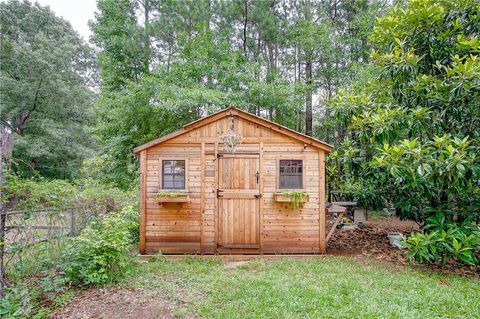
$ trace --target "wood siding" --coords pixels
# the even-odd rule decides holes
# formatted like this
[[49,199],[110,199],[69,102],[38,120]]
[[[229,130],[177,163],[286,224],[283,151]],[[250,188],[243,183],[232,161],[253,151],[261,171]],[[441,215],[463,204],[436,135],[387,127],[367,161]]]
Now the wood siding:
[[[212,254],[218,253],[317,253],[325,251],[324,151],[266,127],[244,119],[236,118],[235,127],[243,137],[243,143],[236,148],[237,158],[225,152],[219,136],[229,128],[229,117],[224,117],[141,151],[141,187],[144,193],[141,197],[142,202],[141,253],[198,253]],[[304,171],[304,189],[309,195],[309,201],[299,208],[294,208],[288,203],[276,203],[274,195],[278,190],[278,159],[302,159]],[[166,159],[186,159],[186,187],[189,199],[188,203],[160,203],[153,197],[160,189],[161,160]],[[234,230],[234,234],[230,234],[226,228],[227,223],[236,223]],[[226,220],[225,206],[232,212]],[[217,198],[217,189],[223,190],[223,196]],[[258,185],[254,175],[258,170],[259,176]],[[238,236],[237,229],[243,237],[227,237]],[[226,153],[225,157],[218,156]]]

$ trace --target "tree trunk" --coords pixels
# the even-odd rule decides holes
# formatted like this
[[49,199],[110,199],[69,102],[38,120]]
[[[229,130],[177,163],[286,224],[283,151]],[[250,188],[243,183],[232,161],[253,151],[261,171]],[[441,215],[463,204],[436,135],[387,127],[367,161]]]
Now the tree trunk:
[[313,84],[312,73],[312,64],[311,55],[307,53],[305,66],[306,82],[307,87],[305,113],[305,133],[310,136],[312,135],[312,125],[313,119],[312,104],[312,88]]
[[[276,66],[275,59],[276,61],[275,53],[276,53],[275,49],[275,45],[271,42],[266,42],[266,46],[268,58],[267,76],[266,81],[268,84],[273,82],[276,76]],[[274,105],[270,105],[268,109],[269,119],[271,121],[273,121],[274,115]]]
[[[305,80],[307,88],[305,104],[305,134],[312,136],[313,108],[312,101],[313,87],[312,68],[313,60],[313,52],[310,48],[304,51],[305,57]],[[304,13],[306,21],[312,21],[312,17],[311,4],[309,0],[304,2]]]
[[150,5],[149,0],[144,0],[144,56],[144,62],[145,72],[149,72],[150,60],[151,56],[150,45],[150,36],[149,17]]
[[244,16],[243,35],[243,46],[244,54],[247,58],[247,33],[248,15],[248,4],[247,0],[244,0]]

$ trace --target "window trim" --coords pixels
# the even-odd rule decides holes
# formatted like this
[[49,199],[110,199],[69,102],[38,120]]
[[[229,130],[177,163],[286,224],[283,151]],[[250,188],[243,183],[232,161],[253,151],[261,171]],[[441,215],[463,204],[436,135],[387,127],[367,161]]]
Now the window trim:
[[[189,169],[188,164],[188,159],[189,158],[172,156],[173,157],[165,157],[159,158],[159,190],[162,190],[176,192],[176,191],[181,192],[188,192],[188,173]],[[167,188],[163,188],[163,161],[172,161],[170,160],[181,161],[185,161],[185,184],[183,189]]]
[[[304,156],[291,156],[285,157],[281,156],[283,157],[277,157],[276,162],[276,188],[277,192],[281,192],[290,190],[299,191],[305,191],[306,189],[306,163]],[[281,188],[280,185],[280,160],[301,160],[302,162],[302,188]]]

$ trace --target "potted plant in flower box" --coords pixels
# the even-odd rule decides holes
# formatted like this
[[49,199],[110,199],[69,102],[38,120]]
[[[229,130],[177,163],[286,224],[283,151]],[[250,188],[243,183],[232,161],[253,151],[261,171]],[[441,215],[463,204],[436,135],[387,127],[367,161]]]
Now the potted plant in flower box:
[[170,191],[163,190],[155,194],[155,197],[159,203],[184,203],[188,202],[188,193],[185,191],[178,191],[174,190]]
[[293,208],[297,208],[303,205],[303,203],[308,202],[309,198],[309,196],[306,192],[302,191],[295,191],[291,190],[293,191],[285,191],[277,193],[275,193],[275,201],[278,202],[286,202],[292,204]]

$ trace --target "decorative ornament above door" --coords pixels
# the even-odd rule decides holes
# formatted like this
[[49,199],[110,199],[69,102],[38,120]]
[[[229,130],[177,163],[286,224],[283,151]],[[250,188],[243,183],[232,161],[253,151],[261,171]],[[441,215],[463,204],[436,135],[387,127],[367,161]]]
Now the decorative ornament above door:
[[224,143],[224,147],[226,151],[230,153],[234,153],[237,145],[242,143],[243,139],[243,138],[235,128],[235,116],[231,114],[229,120],[230,122],[229,129],[220,136],[221,141]]

